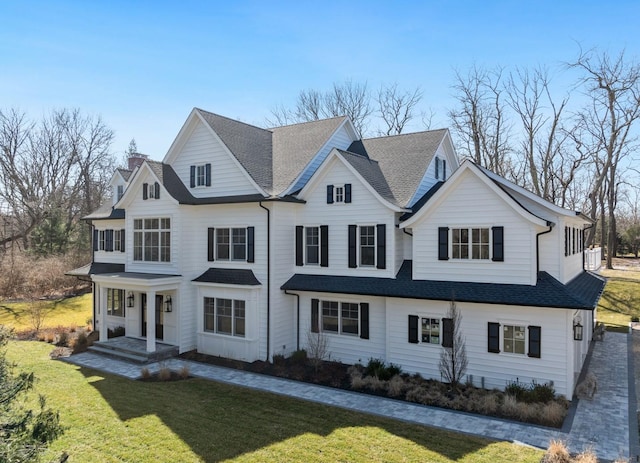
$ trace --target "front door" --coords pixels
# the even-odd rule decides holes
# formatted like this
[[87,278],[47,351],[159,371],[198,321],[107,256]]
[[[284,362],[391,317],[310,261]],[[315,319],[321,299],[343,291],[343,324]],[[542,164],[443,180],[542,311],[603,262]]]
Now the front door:
[[[156,295],[155,313],[156,331],[156,339],[163,339],[163,312],[162,308],[163,304],[163,295]],[[142,293],[141,302],[141,308],[142,312],[141,316],[142,322],[142,337],[147,337],[147,297],[146,293]]]

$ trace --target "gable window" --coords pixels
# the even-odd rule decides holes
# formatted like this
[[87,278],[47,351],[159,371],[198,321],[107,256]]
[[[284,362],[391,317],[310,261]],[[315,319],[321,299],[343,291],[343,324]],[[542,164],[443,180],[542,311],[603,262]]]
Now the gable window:
[[124,290],[119,289],[107,288],[107,315],[114,316],[125,317],[125,299]]
[[489,232],[489,228],[455,228],[451,230],[452,240],[452,259],[473,259],[480,260],[489,259],[490,253]]
[[117,185],[117,201],[118,201],[122,198],[124,191],[124,186],[122,185]]
[[337,203],[344,202],[344,186],[336,186],[335,189],[335,197],[334,201]]
[[190,187],[193,188],[200,187],[211,186],[211,166],[210,162],[205,164],[195,165],[190,166]]
[[171,247],[170,244],[170,218],[150,218],[148,219],[134,219],[134,242],[133,257],[134,261],[163,262],[170,262]]
[[245,300],[236,300],[221,298],[216,298],[204,297],[204,331],[239,337],[245,337]]
[[317,299],[311,299],[311,332],[316,333],[320,332],[333,333],[345,335],[358,336],[362,339],[369,339],[369,303],[363,303],[346,302],[334,301],[320,301]]
[[342,185],[327,185],[327,204],[342,203],[351,203],[352,199],[352,184],[344,184]]

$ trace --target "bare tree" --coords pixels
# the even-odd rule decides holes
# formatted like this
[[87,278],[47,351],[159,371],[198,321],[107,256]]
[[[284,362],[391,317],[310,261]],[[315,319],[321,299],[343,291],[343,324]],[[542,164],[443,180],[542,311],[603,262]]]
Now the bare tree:
[[404,91],[399,89],[397,82],[389,85],[382,85],[379,90],[376,100],[378,104],[378,111],[385,125],[381,132],[385,135],[394,135],[402,133],[406,124],[412,120],[415,116],[416,107],[421,101],[423,94],[419,87],[411,91]]
[[[635,147],[636,138],[631,130],[640,118],[640,64],[625,59],[624,50],[612,58],[607,52],[590,51],[581,52],[578,58],[567,65],[582,72],[579,84],[583,85],[590,100],[589,105],[579,112],[578,117],[586,136],[582,143],[591,155],[594,165],[598,167],[591,193],[592,203],[602,194],[603,186],[606,187],[602,209],[606,206],[607,212],[607,244],[606,267],[611,269],[617,241],[615,216],[622,173],[620,169],[621,163]],[[592,207],[592,218],[597,214]]]
[[329,350],[328,339],[326,335],[319,331],[314,333],[314,332],[309,331],[307,337],[307,353],[310,364],[314,367],[315,372],[318,373],[319,369],[322,364],[329,356]]
[[[462,317],[454,300],[452,299],[445,319],[443,319],[442,350],[439,364],[439,368],[443,379],[454,387],[458,385],[462,379],[468,366],[468,360],[466,354],[466,347],[464,338],[462,334],[461,325]],[[445,342],[446,339],[451,342]],[[443,320],[447,320],[446,324]]]

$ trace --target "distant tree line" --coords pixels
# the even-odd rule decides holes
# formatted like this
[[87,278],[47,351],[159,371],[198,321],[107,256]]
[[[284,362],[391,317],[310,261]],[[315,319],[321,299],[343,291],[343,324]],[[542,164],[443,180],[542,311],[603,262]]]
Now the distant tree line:
[[[586,245],[602,243],[606,253],[607,267],[612,269],[612,260],[621,245],[623,251],[637,254],[640,247],[640,219],[638,215],[639,173],[631,162],[637,158],[638,122],[640,115],[640,64],[621,52],[615,55],[594,49],[580,52],[577,58],[564,64],[562,71],[576,73],[574,84],[560,93],[552,85],[551,73],[546,67],[506,69],[501,67],[488,69],[475,65],[465,72],[456,71],[452,88],[455,104],[447,113],[458,156],[468,158],[559,206],[581,210],[599,224],[587,230]],[[421,110],[420,105],[425,92],[419,88],[404,90],[396,83],[383,85],[375,92],[365,83],[348,81],[334,84],[328,91],[302,90],[293,107],[276,106],[267,122],[271,125],[280,125],[348,114],[362,136],[403,134],[409,123],[419,121],[425,129],[429,129],[434,112]]]

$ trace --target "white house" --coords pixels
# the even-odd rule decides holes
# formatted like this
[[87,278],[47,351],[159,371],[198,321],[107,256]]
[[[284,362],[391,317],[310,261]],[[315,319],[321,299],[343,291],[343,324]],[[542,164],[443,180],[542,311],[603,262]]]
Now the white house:
[[[102,342],[107,340],[105,327],[123,326],[128,337],[145,339],[148,352],[153,352],[159,340],[184,352],[195,349],[206,354],[251,361],[306,348],[309,331],[326,334],[332,359],[353,363],[376,357],[402,366],[402,370],[440,379],[438,364],[442,347],[448,343],[449,322],[445,315],[452,300],[460,310],[469,363],[467,377],[477,385],[502,388],[511,380],[553,382],[558,393],[571,395],[591,341],[597,302],[605,281],[583,269],[583,231],[593,223],[579,213],[560,208],[468,161],[458,162],[447,129],[360,140],[349,118],[341,117],[266,130],[194,108],[161,163],[141,158],[130,170],[118,170],[112,178],[113,200],[87,217],[93,227],[93,263],[74,273],[89,275],[94,285],[95,321]],[[582,340],[574,340],[575,327],[584,329]]]

